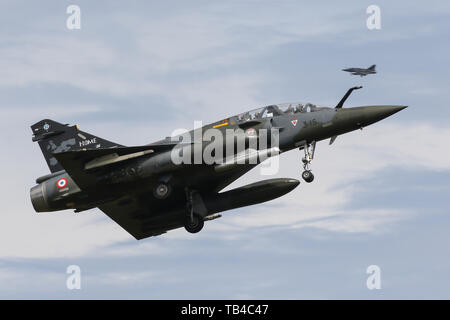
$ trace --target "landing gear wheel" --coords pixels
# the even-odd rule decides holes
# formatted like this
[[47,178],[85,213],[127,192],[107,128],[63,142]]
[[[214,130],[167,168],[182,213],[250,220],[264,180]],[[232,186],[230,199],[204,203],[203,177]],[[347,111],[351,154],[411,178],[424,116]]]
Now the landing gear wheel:
[[171,186],[165,183],[160,183],[154,188],[153,193],[156,199],[164,199],[166,198],[170,195],[171,191]]
[[202,229],[204,225],[204,221],[202,217],[196,214],[194,214],[191,219],[190,215],[186,217],[185,224],[185,229],[190,233],[197,233],[202,230]]
[[311,171],[307,170],[306,170],[302,172],[302,177],[307,183],[311,183],[314,179],[314,176]]

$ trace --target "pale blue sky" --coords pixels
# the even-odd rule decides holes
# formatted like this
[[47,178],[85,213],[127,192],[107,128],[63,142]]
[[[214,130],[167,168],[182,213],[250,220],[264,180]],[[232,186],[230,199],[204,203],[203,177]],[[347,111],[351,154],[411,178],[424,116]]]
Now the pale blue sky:
[[[343,2],[277,1],[128,1],[123,3],[106,1],[2,1],[0,5],[0,109],[4,118],[0,129],[4,148],[1,191],[3,207],[0,228],[0,298],[225,298],[376,298],[449,298],[450,161],[449,142],[450,3],[443,1],[347,1]],[[312,168],[317,178],[312,185],[304,183],[283,198],[264,204],[223,213],[223,218],[207,223],[201,234],[189,235],[182,229],[138,242],[96,209],[76,215],[69,211],[36,215],[28,198],[35,179],[49,171],[37,145],[31,142],[30,124],[47,117],[64,123],[79,124],[83,130],[123,144],[138,145],[164,138],[177,128],[192,128],[195,120],[210,122],[260,106],[291,101],[308,101],[333,107],[349,87],[360,84],[365,87],[350,97],[346,105],[401,104],[409,108],[369,128],[339,137],[332,146],[320,142]],[[300,178],[300,153],[292,151],[280,157],[280,177]],[[82,291],[66,290],[66,266],[78,264],[82,272]],[[382,30],[366,29],[366,7],[372,3],[381,7]],[[80,5],[82,30],[66,29],[66,8],[70,3]],[[381,268],[382,290],[366,289],[366,268],[373,263]],[[378,75],[361,78],[342,72],[341,68],[377,64]],[[254,171],[236,182],[233,186],[268,178]]]

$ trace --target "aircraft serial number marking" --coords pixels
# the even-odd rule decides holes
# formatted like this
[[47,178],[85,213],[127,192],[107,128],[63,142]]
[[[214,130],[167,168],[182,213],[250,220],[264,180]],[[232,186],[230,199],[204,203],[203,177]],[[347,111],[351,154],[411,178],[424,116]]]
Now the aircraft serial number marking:
[[307,121],[303,121],[303,125],[305,128],[308,127],[313,127],[318,125],[319,124],[316,119],[314,119]]
[[87,139],[79,142],[79,146],[81,147],[86,146],[91,144],[95,144],[96,142],[96,138],[90,138],[92,139]]

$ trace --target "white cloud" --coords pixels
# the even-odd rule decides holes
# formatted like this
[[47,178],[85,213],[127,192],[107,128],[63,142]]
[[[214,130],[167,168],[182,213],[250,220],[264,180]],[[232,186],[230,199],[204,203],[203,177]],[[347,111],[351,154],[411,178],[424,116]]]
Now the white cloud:
[[128,285],[126,286],[135,285],[142,285],[143,282],[147,283],[152,283],[158,280],[159,276],[155,272],[145,271],[140,272],[110,272],[102,274],[98,274],[87,278],[85,282],[96,283],[102,285]]
[[13,298],[17,295],[22,296],[25,291],[30,295],[36,294],[35,298],[39,298],[42,294],[58,290],[64,290],[66,287],[66,276],[67,278],[66,270],[62,269],[60,272],[50,271],[43,271],[38,268],[32,268],[0,267],[0,286],[2,289],[0,293],[4,298]]
[[64,33],[31,33],[20,36],[5,36],[9,45],[0,48],[0,67],[4,75],[0,80],[0,86],[25,86],[31,84],[58,83],[115,96],[126,96],[132,94],[168,94],[182,90],[175,78],[165,84],[159,76],[172,72],[183,75],[185,71],[197,73],[205,73],[212,69],[219,67],[223,69],[223,74],[227,73],[225,66],[237,66],[245,60],[264,56],[284,43],[315,39],[320,36],[330,37],[348,30],[349,23],[342,21],[336,21],[337,13],[329,11],[322,12],[323,22],[311,17],[312,9],[303,9],[299,13],[297,7],[287,3],[281,6],[284,15],[273,15],[273,6],[262,6],[258,13],[258,19],[248,20],[247,11],[254,11],[252,6],[244,5],[245,11],[231,14],[229,6],[218,3],[214,3],[198,10],[178,11],[162,19],[148,19],[147,15],[133,13],[132,18],[125,13],[113,15],[115,23],[120,23],[123,29],[129,29],[129,41],[137,46],[123,48],[112,42],[96,37],[87,30],[82,36]]
[[272,6],[261,5],[257,11],[258,19],[248,19],[248,11],[254,12],[254,7],[243,4],[243,10],[230,10],[229,4],[213,3],[205,7],[199,8],[197,12],[185,12],[177,13],[163,20],[140,17],[125,20],[125,24],[130,28],[138,31],[136,37],[139,48],[152,63],[151,67],[154,71],[165,72],[172,70],[193,70],[202,71],[218,65],[223,66],[235,65],[244,59],[264,55],[283,44],[308,40],[316,40],[320,37],[331,39],[336,35],[347,31],[355,25],[355,20],[339,20],[337,11],[321,11],[321,19],[317,19],[311,8],[301,8],[291,3],[279,3],[280,14],[274,14]]

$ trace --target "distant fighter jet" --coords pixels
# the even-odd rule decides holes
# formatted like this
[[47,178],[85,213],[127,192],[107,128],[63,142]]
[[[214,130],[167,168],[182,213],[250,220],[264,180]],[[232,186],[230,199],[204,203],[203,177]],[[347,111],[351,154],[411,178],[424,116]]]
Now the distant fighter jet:
[[376,74],[376,70],[375,69],[376,65],[373,65],[366,69],[364,68],[352,68],[342,69],[342,71],[350,72],[353,75],[360,75],[361,77],[365,76],[369,74]]
[[[307,182],[312,182],[314,177],[309,167],[314,155],[315,146],[318,141],[329,139],[331,145],[338,135],[362,128],[381,120],[407,107],[406,106],[386,105],[364,106],[343,108],[343,104],[353,90],[361,87],[354,87],[349,90],[335,107],[322,107],[309,103],[292,103],[272,105],[239,114],[174,137],[168,137],[152,144],[127,147],[101,138],[80,130],[77,126],[71,126],[48,119],[42,120],[31,126],[34,141],[38,142],[51,173],[35,179],[37,184],[30,189],[31,202],[36,212],[47,212],[71,209],[77,212],[98,208],[138,240],[162,234],[170,230],[183,227],[190,233],[199,232],[207,221],[222,217],[219,212],[264,202],[280,197],[297,187],[301,181],[289,178],[276,178],[264,180],[223,192],[224,188],[269,157],[294,149],[303,150],[304,154],[301,163],[303,169],[302,178]],[[197,156],[197,151],[204,152],[209,151],[220,161],[212,162],[202,159],[192,164],[188,161]],[[239,141],[243,142],[242,148],[235,147]],[[220,146],[211,151],[213,142]],[[233,139],[219,140],[220,135]],[[177,162],[182,155],[186,162]],[[276,134],[263,134],[268,130]],[[131,126],[123,130],[133,130]]]

